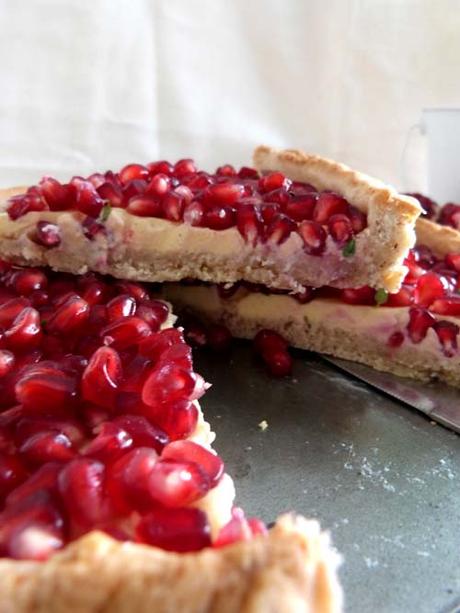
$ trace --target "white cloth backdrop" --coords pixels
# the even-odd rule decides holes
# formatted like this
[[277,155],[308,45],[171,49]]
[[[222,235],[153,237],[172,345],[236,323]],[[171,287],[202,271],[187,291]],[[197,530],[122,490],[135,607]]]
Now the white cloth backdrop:
[[258,143],[300,147],[339,159],[402,187],[424,188],[424,149],[421,137],[413,140],[409,152],[408,185],[402,185],[400,159],[409,127],[418,121],[422,106],[460,105],[460,0],[0,0],[0,186],[35,181],[46,172],[63,178],[134,161],[192,156],[209,169],[224,161],[247,163],[253,146]]

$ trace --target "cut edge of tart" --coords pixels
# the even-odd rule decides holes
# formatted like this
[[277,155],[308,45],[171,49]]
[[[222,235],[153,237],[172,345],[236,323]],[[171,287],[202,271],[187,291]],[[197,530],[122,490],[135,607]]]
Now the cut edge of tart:
[[[0,257],[24,265],[50,266],[56,270],[79,274],[91,270],[119,278],[159,282],[192,278],[207,282],[225,283],[243,280],[271,287],[297,290],[306,285],[345,287],[367,285],[392,291],[397,290],[405,272],[403,257],[414,241],[414,225],[421,208],[416,199],[400,195],[384,184],[327,159],[296,152],[259,147],[255,152],[254,162],[265,175],[244,167],[238,172],[230,166],[221,167],[214,175],[198,171],[191,161],[179,161],[174,167],[163,161],[144,167],[132,163],[117,173],[94,174],[86,180],[76,176],[65,186],[48,176],[37,186],[0,191]],[[183,173],[184,162],[189,162],[194,172]]]
[[255,613],[270,611],[336,613],[342,609],[342,592],[337,580],[336,572],[340,559],[330,545],[328,535],[321,532],[318,523],[290,515],[281,516],[267,536],[256,536],[251,541],[241,542],[218,549],[206,549],[194,554],[177,554],[133,543],[120,543],[100,532],[92,532],[71,544],[44,563],[37,562],[0,560],[0,590],[4,603],[10,603],[15,613],[43,612],[64,613],[68,611],[90,613],[105,611],[128,612],[173,611],[234,613],[240,610]]
[[405,261],[409,267],[408,275],[399,292],[393,295],[367,287],[341,290],[309,289],[296,297],[287,294],[271,293],[262,287],[240,286],[218,288],[214,286],[198,285],[165,284],[162,289],[162,295],[172,301],[177,309],[187,309],[207,321],[224,324],[235,337],[252,339],[262,329],[272,330],[282,335],[290,345],[362,363],[401,376],[424,380],[436,378],[456,387],[460,386],[460,280],[460,232],[423,219],[417,222],[418,245]]

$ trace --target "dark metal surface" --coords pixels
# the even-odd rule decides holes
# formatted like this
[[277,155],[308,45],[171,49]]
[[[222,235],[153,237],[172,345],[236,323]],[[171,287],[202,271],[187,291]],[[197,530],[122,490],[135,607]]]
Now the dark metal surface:
[[[205,414],[217,435],[216,445],[237,485],[237,502],[249,512],[270,521],[284,511],[294,509],[308,516],[320,519],[322,526],[331,531],[335,544],[346,560],[340,572],[345,591],[347,610],[351,612],[435,612],[450,609],[460,596],[460,437],[440,426],[432,425],[429,419],[347,376],[308,353],[296,353],[294,377],[284,380],[272,380],[253,360],[250,347],[242,343],[228,357],[202,353],[195,356],[197,369],[214,384],[202,401]],[[264,431],[257,425],[265,419],[269,427]]]
[[413,407],[427,415],[432,419],[453,430],[460,433],[460,390],[440,382],[425,383],[396,376],[392,374],[378,371],[358,363],[335,358],[323,357],[328,362],[384,392]]

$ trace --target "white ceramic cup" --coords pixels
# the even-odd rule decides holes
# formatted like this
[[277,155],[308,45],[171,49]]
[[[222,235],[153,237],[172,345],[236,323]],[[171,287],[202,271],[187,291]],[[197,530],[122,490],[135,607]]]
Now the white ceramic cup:
[[428,195],[436,200],[439,204],[443,205],[448,202],[460,203],[460,108],[439,108],[423,108],[421,120],[415,127],[426,137],[427,147],[427,175]]

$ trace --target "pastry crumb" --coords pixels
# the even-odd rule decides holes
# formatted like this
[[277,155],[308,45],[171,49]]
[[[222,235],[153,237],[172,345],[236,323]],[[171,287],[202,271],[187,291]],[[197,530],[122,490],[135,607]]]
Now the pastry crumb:
[[437,423],[436,421],[430,421],[430,425],[434,426],[438,424]]
[[265,419],[258,424],[258,425],[261,430],[261,431],[265,431],[268,427],[268,423]]

